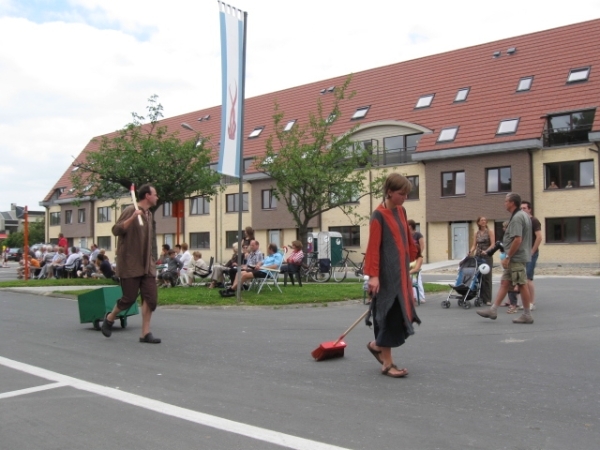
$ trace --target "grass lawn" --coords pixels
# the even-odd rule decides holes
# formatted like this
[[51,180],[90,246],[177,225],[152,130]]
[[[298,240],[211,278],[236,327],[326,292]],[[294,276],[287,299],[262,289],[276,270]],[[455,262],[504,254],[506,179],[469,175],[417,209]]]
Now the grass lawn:
[[[259,295],[254,291],[242,291],[242,304],[247,305],[280,306],[296,304],[306,304],[323,305],[328,302],[332,302],[363,298],[362,283],[355,281],[336,283],[331,281],[327,283],[304,283],[302,287],[289,285],[285,288],[280,281],[283,294],[276,290],[271,291],[265,286]],[[219,294],[219,289],[209,289],[205,287],[191,287],[187,288],[177,287],[178,288],[159,289],[159,305],[224,305],[237,305],[235,297],[222,298]],[[57,286],[55,292],[75,296],[94,290],[93,286],[111,284],[111,280],[69,279],[53,280],[18,280],[6,282],[0,282],[0,287]],[[448,287],[435,284],[425,283],[424,288],[426,293],[447,292]],[[81,286],[81,290],[61,291],[60,286]]]

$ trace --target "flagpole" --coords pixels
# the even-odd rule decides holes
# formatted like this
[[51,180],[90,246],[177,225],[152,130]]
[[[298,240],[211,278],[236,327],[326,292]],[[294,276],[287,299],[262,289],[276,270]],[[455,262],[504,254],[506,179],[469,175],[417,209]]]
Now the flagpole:
[[243,249],[242,245],[243,235],[242,227],[243,227],[242,219],[243,211],[243,185],[244,163],[244,129],[245,107],[245,84],[246,62],[246,48],[247,26],[247,12],[243,11],[243,18],[244,21],[243,34],[242,67],[241,80],[241,89],[240,93],[241,105],[240,103],[242,119],[240,125],[240,135],[239,170],[240,175],[239,180],[239,195],[238,218],[238,264],[236,302],[241,302],[241,291],[242,287],[241,278],[242,253]]

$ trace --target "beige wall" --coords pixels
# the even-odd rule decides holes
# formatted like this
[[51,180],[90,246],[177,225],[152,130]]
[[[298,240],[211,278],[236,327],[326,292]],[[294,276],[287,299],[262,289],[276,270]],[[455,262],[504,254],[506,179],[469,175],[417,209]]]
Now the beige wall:
[[427,251],[430,262],[444,261],[451,258],[450,233],[450,225],[445,222],[437,223],[433,222],[428,224],[428,233]]

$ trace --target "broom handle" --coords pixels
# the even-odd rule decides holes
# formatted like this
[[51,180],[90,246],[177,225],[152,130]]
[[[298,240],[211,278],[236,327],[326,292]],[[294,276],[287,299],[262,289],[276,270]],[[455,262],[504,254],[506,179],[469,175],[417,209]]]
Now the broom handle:
[[343,333],[333,345],[335,347],[348,333],[358,325],[358,323],[366,317],[370,310],[368,308],[344,333]]
[[[139,208],[135,197],[135,191],[134,184],[132,184],[130,190],[132,201],[136,211],[140,209]],[[138,221],[140,226],[143,226],[143,221],[141,217],[142,216],[138,216]]]

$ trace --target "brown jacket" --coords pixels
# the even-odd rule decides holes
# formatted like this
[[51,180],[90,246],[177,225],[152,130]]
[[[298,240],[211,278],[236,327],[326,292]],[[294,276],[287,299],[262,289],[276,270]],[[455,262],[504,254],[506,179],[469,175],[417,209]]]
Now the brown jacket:
[[149,210],[146,215],[141,215],[143,222],[143,226],[139,225],[138,220],[134,220],[126,230],[123,226],[123,223],[134,214],[135,208],[131,205],[125,209],[112,229],[112,233],[118,238],[117,248],[116,273],[120,278],[131,278],[147,275],[156,277],[155,260],[152,254],[152,233],[151,228],[152,218],[152,214]]

